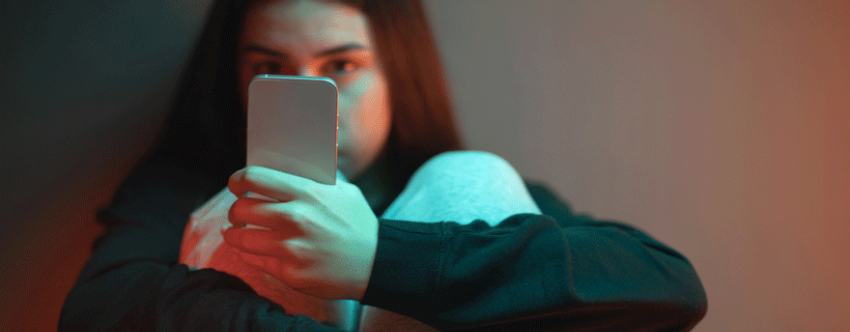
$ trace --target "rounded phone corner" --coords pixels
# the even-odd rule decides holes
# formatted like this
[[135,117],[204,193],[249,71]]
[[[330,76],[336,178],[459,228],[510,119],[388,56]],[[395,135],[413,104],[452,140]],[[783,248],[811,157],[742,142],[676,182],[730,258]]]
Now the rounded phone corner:
[[312,77],[311,79],[315,80],[317,82],[321,82],[329,85],[337,95],[338,93],[338,88],[334,80],[331,79],[326,77]]
[[298,76],[286,75],[258,74],[251,79],[249,83],[248,90],[251,91],[252,87],[256,85],[255,83],[261,82],[276,81],[278,82],[283,81],[297,81],[314,82],[318,84],[325,84],[333,90],[335,94],[338,94],[338,88],[334,80],[327,77]]

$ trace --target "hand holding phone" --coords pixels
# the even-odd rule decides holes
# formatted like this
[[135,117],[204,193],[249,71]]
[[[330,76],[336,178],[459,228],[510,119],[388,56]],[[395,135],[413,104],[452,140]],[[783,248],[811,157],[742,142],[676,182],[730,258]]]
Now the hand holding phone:
[[[338,121],[338,90],[333,80],[326,78],[276,75],[258,75],[251,80],[248,90],[247,133],[247,166],[260,166],[305,178],[324,184],[335,185],[338,174],[337,167]],[[347,330],[356,330],[359,314],[357,301],[331,301],[292,291],[273,277],[264,281],[254,281],[259,285],[254,285],[280,303],[292,314],[302,313],[328,324]],[[245,223],[244,231],[258,230],[273,231],[272,228]],[[271,197],[252,192],[249,197],[277,201]],[[241,259],[230,264],[248,263]],[[332,189],[341,189],[346,186],[336,186]]]

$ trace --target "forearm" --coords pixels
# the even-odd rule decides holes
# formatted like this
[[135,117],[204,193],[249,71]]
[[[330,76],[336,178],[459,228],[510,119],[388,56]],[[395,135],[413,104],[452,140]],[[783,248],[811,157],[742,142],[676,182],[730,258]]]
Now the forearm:
[[510,217],[495,228],[480,222],[465,226],[452,223],[426,224],[384,221],[376,264],[364,303],[393,310],[441,329],[512,328],[547,325],[556,326],[561,330],[596,328],[618,330],[643,326],[685,330],[697,322],[705,312],[705,297],[696,275],[690,265],[679,256],[669,254],[666,247],[628,227],[610,223],[600,223],[585,227],[561,228],[551,218],[531,215]]
[[160,330],[183,331],[335,331],[305,316],[288,316],[280,306],[256,294],[245,282],[231,275],[210,269],[189,271],[188,267],[157,256],[177,256],[167,250],[161,251],[157,245],[155,231],[142,229],[130,230],[128,226],[110,228],[100,241],[82,275],[66,299],[62,311],[59,324],[59,331],[149,331]]
[[182,235],[190,212],[203,202],[204,196],[188,174],[154,172],[145,176],[131,177],[117,194],[111,206],[97,216],[106,229],[96,242],[90,258],[64,303],[59,324],[59,331],[94,331],[117,330],[152,331],[156,330],[179,331],[268,331],[277,330],[310,331],[327,329],[309,318],[287,316],[279,305],[259,296],[241,280],[233,276],[210,269],[190,271],[186,265],[177,264]]

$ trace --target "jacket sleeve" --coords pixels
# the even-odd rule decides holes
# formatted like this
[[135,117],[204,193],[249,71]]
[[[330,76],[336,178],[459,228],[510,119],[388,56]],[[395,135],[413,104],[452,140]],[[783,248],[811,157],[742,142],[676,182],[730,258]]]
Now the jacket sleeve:
[[467,225],[450,222],[428,224],[382,219],[376,261],[363,303],[387,309],[414,318],[441,330],[538,331],[688,331],[704,316],[707,306],[706,296],[694,269],[685,257],[635,228],[616,222],[596,221],[586,216],[573,215],[567,206],[542,186],[528,186],[544,215],[522,214],[509,217],[493,228],[480,220]]
[[98,219],[107,228],[94,244],[92,254],[76,283],[66,298],[61,312],[58,331],[337,331],[305,316],[287,316],[279,305],[259,296],[246,284],[236,277],[210,269],[190,271],[186,265],[177,263],[182,234],[190,212],[205,199],[192,182],[193,175],[156,173],[152,176],[138,175],[128,180],[116,194],[111,206],[99,213]]

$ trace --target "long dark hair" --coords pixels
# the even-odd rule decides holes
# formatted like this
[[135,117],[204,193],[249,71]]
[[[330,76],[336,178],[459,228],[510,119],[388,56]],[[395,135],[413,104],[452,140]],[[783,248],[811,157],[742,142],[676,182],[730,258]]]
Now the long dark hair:
[[[245,165],[245,118],[240,106],[236,82],[236,46],[241,19],[249,0],[218,0],[214,6],[181,80],[170,116],[151,154],[137,167],[137,171],[150,165],[160,168],[176,168],[209,180],[211,187],[222,188],[230,174]],[[395,185],[403,185],[415,170],[431,157],[442,152],[462,149],[462,144],[455,125],[451,103],[436,48],[423,7],[419,0],[337,0],[343,4],[360,9],[367,18],[375,40],[378,57],[383,65],[390,91],[392,118],[392,125],[386,152],[393,165],[389,175]]]

